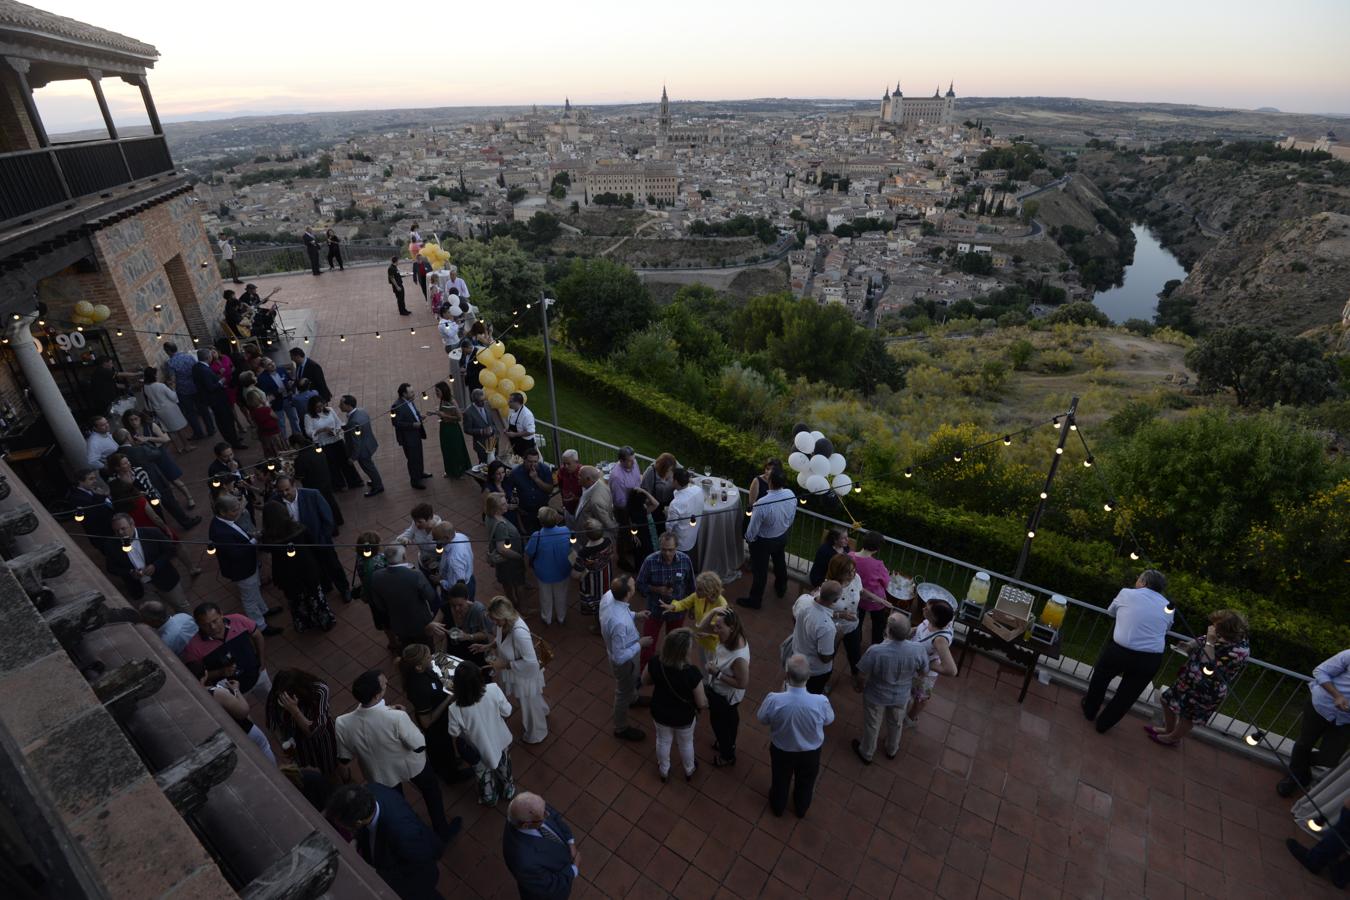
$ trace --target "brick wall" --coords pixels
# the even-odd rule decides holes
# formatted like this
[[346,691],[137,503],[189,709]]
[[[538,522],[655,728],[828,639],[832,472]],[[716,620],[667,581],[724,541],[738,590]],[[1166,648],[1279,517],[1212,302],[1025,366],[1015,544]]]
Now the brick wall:
[[0,63],[0,152],[17,152],[38,148],[38,141],[27,115],[17,75],[8,65]]

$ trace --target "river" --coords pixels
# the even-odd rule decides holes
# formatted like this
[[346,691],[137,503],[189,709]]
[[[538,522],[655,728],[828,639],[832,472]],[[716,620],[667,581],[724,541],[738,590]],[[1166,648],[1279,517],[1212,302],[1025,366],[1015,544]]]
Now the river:
[[1109,316],[1114,323],[1121,323],[1133,317],[1152,322],[1157,304],[1157,295],[1169,280],[1186,278],[1185,270],[1172,254],[1163,248],[1151,231],[1142,225],[1136,224],[1132,228],[1136,243],[1132,263],[1125,268],[1122,285],[1095,295],[1093,302]]

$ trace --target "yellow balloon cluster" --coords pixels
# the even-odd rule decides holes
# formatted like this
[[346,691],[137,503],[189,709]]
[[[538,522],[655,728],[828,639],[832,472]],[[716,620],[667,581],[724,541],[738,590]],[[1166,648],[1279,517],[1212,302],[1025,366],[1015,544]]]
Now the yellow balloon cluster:
[[478,352],[476,359],[483,368],[479,374],[479,380],[490,406],[503,412],[507,409],[510,394],[514,392],[525,393],[533,389],[535,382],[513,355],[506,352],[505,346],[500,340]]
[[84,299],[76,303],[72,317],[72,321],[79,325],[90,325],[102,322],[109,318],[111,314],[110,308],[103,304],[95,305]]
[[444,269],[449,260],[450,256],[437,242],[425,242],[416,253],[427,260],[433,271]]

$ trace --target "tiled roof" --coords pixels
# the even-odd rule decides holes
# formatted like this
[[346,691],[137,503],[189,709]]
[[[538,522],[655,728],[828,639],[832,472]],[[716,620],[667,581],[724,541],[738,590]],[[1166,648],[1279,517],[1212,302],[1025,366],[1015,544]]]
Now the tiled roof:
[[52,38],[89,44],[148,59],[158,58],[159,54],[154,46],[117,33],[66,17],[57,15],[13,0],[0,0],[0,30],[11,28],[32,32]]

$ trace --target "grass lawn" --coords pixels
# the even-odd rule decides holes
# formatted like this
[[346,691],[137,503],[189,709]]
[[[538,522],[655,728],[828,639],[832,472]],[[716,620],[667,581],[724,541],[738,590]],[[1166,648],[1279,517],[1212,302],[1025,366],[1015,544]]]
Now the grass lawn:
[[[607,408],[603,402],[603,398],[594,393],[559,381],[557,387],[558,427],[587,435],[597,440],[620,446],[630,444],[639,454],[654,457],[667,448],[660,435]],[[530,398],[530,406],[540,423],[551,420],[547,378],[541,372]],[[585,463],[595,462],[593,455],[581,447],[577,447]],[[563,449],[573,446],[566,435],[561,435]],[[546,436],[551,436],[541,425],[541,429]]]

